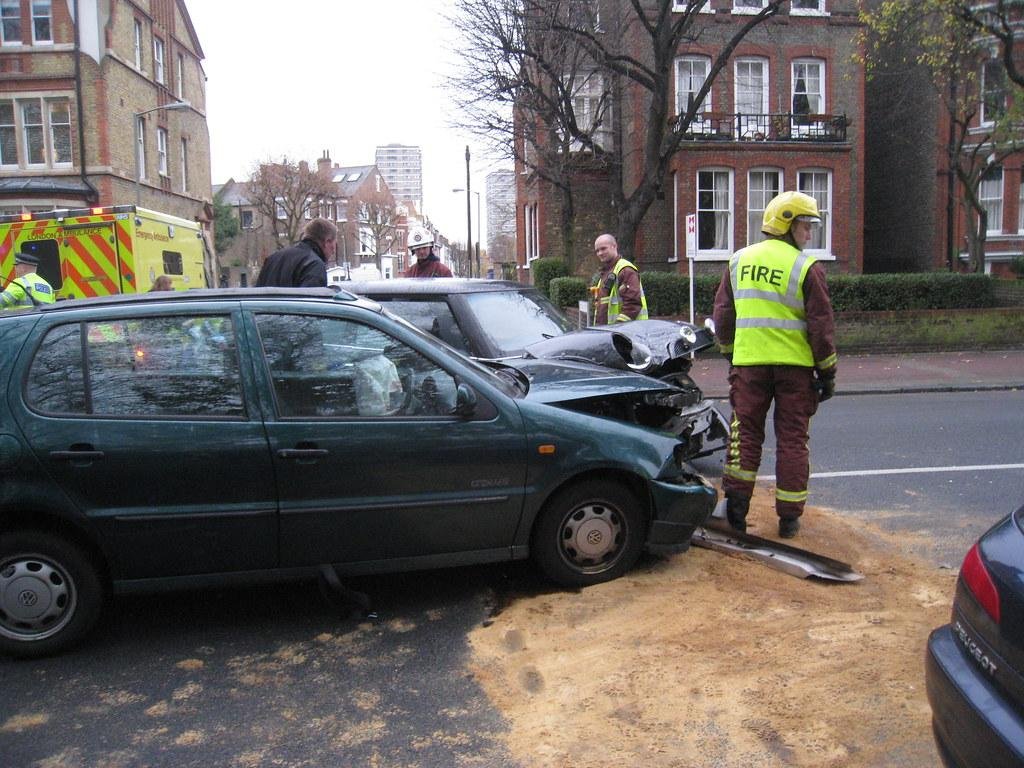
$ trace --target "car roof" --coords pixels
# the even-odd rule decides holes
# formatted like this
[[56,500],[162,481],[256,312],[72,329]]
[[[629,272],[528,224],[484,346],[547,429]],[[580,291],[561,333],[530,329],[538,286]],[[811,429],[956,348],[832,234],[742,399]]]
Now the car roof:
[[[130,306],[208,301],[276,299],[286,299],[324,302],[343,301],[379,312],[379,305],[361,298],[348,291],[331,288],[292,288],[270,287],[266,288],[238,288],[156,291],[134,294],[120,294],[98,297],[62,300],[34,308],[37,312],[58,312],[97,307]],[[0,316],[20,314],[28,313],[0,313]]]
[[476,278],[400,278],[388,280],[354,281],[345,283],[345,289],[356,294],[372,296],[376,294],[439,295],[510,291],[536,291],[533,286],[509,280],[492,280]]

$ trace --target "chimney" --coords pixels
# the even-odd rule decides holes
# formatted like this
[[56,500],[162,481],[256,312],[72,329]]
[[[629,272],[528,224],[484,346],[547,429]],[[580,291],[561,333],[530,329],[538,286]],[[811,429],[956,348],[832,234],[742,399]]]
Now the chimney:
[[327,173],[331,168],[331,160],[329,154],[329,150],[324,150],[323,156],[318,159],[318,171],[321,173]]

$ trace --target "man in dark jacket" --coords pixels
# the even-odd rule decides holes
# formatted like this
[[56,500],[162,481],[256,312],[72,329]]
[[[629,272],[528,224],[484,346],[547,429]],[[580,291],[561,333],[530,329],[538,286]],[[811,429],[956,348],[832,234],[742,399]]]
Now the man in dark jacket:
[[326,265],[327,255],[334,253],[337,239],[337,226],[326,219],[315,218],[306,225],[300,242],[276,252],[267,258],[258,276],[256,287],[278,286],[283,287],[327,287]]

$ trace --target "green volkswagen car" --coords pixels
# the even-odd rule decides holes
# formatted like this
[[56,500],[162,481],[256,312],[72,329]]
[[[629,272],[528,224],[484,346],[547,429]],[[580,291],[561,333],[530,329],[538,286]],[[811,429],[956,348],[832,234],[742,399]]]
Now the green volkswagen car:
[[666,554],[682,551],[713,509],[717,493],[681,458],[680,443],[672,433],[641,426],[635,411],[672,407],[681,393],[658,379],[581,364],[539,360],[517,367],[477,363],[370,301],[326,289],[230,289],[156,293],[64,302],[0,315],[0,474],[0,651],[25,657],[54,653],[75,643],[95,625],[110,594],[316,577],[325,567],[342,576],[532,558],[547,577],[562,585],[584,586],[615,578],[631,567],[643,550]]

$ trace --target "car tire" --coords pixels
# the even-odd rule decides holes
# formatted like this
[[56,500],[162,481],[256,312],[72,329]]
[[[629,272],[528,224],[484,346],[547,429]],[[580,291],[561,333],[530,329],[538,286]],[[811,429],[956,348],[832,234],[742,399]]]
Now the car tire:
[[618,578],[632,567],[641,553],[645,531],[644,517],[640,503],[634,494],[624,487],[613,482],[599,481],[578,484],[564,489],[552,497],[541,512],[534,526],[531,543],[531,554],[538,567],[551,580],[564,586],[574,587],[587,586]]
[[21,531],[0,535],[0,652],[20,658],[33,658],[53,654],[72,646],[93,628],[99,618],[103,602],[103,585],[94,563],[80,548],[63,538],[44,532]]

